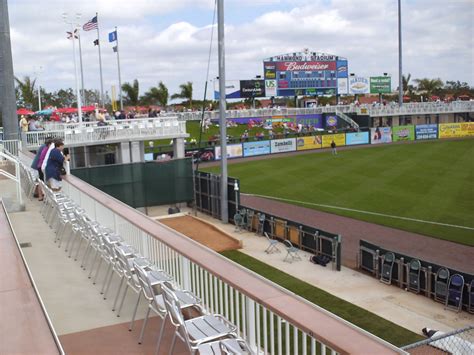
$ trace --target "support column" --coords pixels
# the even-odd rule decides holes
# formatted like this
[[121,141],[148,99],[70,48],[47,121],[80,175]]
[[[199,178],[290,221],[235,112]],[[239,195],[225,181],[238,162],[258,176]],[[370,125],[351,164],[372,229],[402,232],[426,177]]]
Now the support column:
[[144,155],[143,150],[144,152],[143,142],[137,142],[133,141],[135,142],[130,142],[130,153],[131,161],[132,163],[139,162],[143,162],[144,160]]
[[174,159],[180,159],[185,157],[185,151],[184,142],[184,138],[174,138],[173,141],[173,155]]
[[121,142],[119,145],[119,150],[120,152],[119,157],[119,161],[116,163],[122,164],[126,164],[131,163],[130,145],[129,142]]
[[84,166],[86,167],[90,167],[90,157],[89,148],[88,146],[84,146]]

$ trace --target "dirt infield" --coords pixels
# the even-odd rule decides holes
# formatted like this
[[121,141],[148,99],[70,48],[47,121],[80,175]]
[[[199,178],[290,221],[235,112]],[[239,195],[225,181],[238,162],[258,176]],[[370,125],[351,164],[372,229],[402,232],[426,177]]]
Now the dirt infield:
[[342,257],[344,265],[352,268],[356,268],[356,259],[359,248],[359,241],[363,239],[388,249],[468,273],[474,273],[474,247],[462,245],[417,234],[341,216],[268,199],[241,194],[241,201],[242,205],[293,221],[325,230],[342,236]]
[[240,242],[220,230],[205,222],[190,216],[180,216],[182,217],[167,218],[161,219],[158,221],[196,241],[218,252],[237,249],[241,248]]

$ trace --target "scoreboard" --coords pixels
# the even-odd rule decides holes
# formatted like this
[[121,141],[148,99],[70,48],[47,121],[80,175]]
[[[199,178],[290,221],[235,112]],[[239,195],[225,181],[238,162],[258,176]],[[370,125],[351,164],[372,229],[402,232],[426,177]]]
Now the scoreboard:
[[304,52],[284,54],[272,57],[264,60],[265,97],[278,96],[295,96],[306,95],[315,96],[344,94],[348,94],[348,64],[347,59],[332,54],[312,52],[305,50]]

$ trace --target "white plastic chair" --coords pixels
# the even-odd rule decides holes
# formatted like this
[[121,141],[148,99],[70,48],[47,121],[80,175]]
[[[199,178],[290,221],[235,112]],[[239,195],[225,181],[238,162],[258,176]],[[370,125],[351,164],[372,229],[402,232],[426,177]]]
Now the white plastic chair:
[[274,252],[278,252],[279,254],[280,250],[278,248],[278,241],[274,239],[271,239],[267,233],[268,232],[264,232],[264,234],[269,244],[268,245],[265,251],[267,254],[271,254]]

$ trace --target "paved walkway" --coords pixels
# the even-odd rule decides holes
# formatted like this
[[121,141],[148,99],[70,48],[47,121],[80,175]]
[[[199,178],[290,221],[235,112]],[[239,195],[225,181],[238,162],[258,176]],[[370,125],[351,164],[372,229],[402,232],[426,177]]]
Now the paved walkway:
[[241,205],[300,223],[325,230],[329,232],[342,235],[342,256],[344,265],[352,268],[356,268],[356,259],[359,249],[359,241],[363,239],[385,248],[456,269],[468,273],[474,274],[474,247],[467,246],[396,229],[337,215],[264,198],[241,194]]
[[[426,327],[447,331],[457,329],[474,323],[474,316],[465,312],[460,313],[444,310],[443,305],[423,296],[407,292],[395,286],[384,285],[374,278],[344,266],[340,272],[333,271],[330,263],[326,268],[315,265],[309,262],[309,253],[300,251],[303,260],[291,263],[283,262],[286,252],[283,244],[278,245],[281,253],[268,254],[264,252],[268,244],[265,238],[256,236],[252,233],[246,232],[236,233],[233,224],[223,224],[219,221],[209,216],[198,213],[198,217],[213,224],[218,228],[242,241],[243,245],[242,252],[334,295],[374,313],[414,332],[421,334],[421,328]],[[167,214],[167,209],[158,207],[148,208],[148,214],[153,217]],[[191,212],[189,208],[183,207],[182,212]]]

